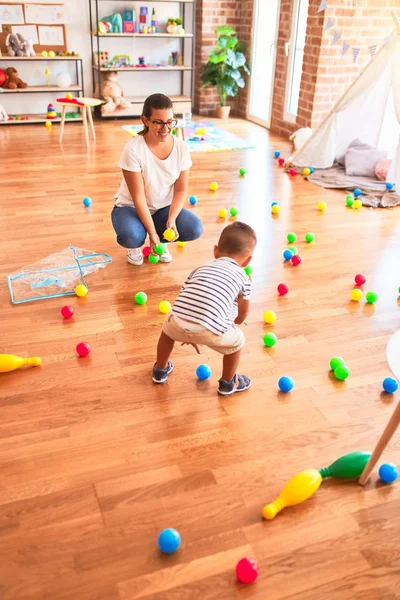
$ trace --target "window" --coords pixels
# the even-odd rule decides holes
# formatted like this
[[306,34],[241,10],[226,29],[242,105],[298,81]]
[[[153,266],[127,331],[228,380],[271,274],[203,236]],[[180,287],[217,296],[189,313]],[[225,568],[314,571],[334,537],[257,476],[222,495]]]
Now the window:
[[304,50],[306,39],[306,34],[309,0],[295,0],[291,34],[289,42],[286,46],[286,50],[289,55],[289,62],[286,97],[285,110],[288,120],[293,120],[297,115],[301,81]]

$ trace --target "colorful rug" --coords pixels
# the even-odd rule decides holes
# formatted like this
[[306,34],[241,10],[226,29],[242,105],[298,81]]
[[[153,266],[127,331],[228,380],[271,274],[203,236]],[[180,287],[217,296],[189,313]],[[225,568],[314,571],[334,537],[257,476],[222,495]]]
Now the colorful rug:
[[[254,148],[254,144],[235,135],[210,122],[204,121],[192,122],[185,127],[186,139],[190,152],[212,152],[230,150],[234,150]],[[133,125],[125,125],[121,127],[134,138],[142,128],[141,124]]]

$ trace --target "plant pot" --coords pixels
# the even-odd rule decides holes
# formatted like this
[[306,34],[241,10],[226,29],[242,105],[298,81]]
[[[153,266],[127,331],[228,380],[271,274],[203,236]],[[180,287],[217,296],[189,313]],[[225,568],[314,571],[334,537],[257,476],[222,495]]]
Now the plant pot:
[[230,114],[231,106],[218,106],[216,110],[217,116],[217,118],[222,119],[228,119]]

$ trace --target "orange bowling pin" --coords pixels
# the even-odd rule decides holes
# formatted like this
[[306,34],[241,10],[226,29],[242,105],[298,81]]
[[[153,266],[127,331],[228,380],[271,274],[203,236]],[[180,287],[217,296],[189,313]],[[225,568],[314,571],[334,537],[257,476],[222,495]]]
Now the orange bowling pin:
[[322,477],[318,470],[314,469],[308,469],[297,474],[285,485],[278,498],[271,503],[265,506],[262,511],[262,516],[268,520],[272,520],[283,508],[300,504],[312,496],[318,489],[322,481]]
[[8,354],[0,354],[0,373],[4,373],[18,369],[24,366],[37,366],[41,365],[41,360],[39,357],[23,358],[14,355]]

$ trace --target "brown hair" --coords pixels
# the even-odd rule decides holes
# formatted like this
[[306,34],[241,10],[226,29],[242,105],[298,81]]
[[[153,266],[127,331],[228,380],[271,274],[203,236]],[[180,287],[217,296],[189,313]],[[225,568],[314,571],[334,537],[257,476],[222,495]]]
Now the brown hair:
[[[142,113],[142,117],[144,116],[148,119],[150,119],[152,114],[153,109],[158,110],[168,109],[173,108],[173,105],[171,99],[165,95],[160,93],[156,93],[151,95],[147,97],[144,103]],[[148,125],[143,124],[143,129],[137,134],[144,136],[149,130]]]
[[257,242],[256,233],[250,226],[240,221],[236,221],[225,228],[222,232],[218,242],[218,247],[221,252],[228,255],[240,256],[249,255],[251,254]]

